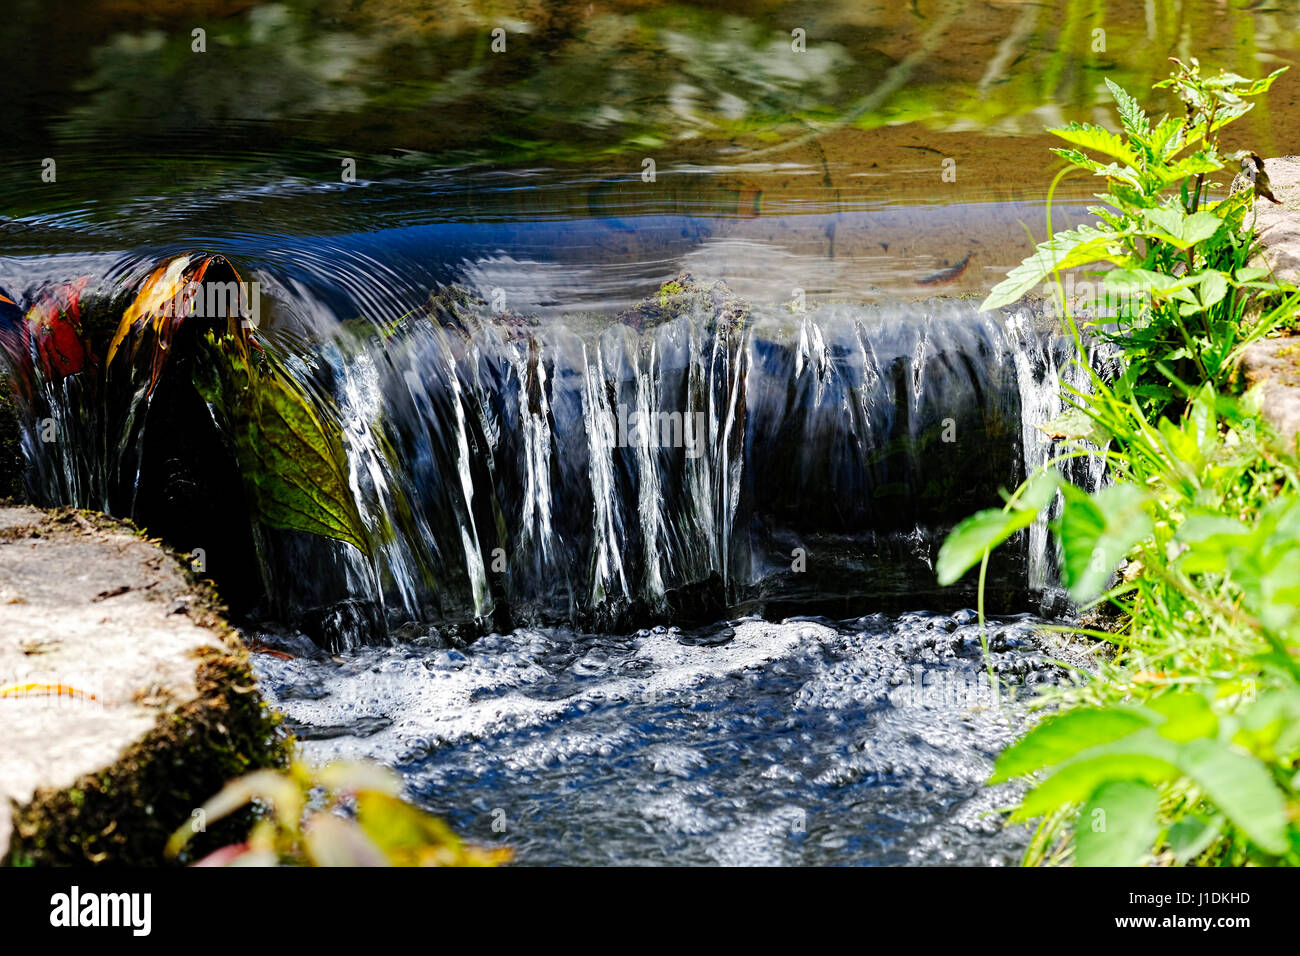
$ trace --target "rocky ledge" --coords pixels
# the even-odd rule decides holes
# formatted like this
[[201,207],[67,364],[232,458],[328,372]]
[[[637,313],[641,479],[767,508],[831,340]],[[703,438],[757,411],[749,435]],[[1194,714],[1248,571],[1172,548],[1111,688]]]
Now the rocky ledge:
[[[1286,445],[1294,451],[1300,428],[1300,336],[1292,334],[1262,340],[1249,346],[1243,354],[1241,372],[1247,385],[1259,385],[1263,392],[1262,412],[1265,418],[1277,431]],[[1261,199],[1255,203],[1255,228],[1261,244],[1260,263],[1269,267],[1278,280],[1300,283],[1300,155],[1266,160],[1265,168],[1275,197],[1280,201],[1280,205]]]
[[189,819],[200,833],[196,853],[232,841],[248,821],[226,821],[208,831],[194,811],[229,779],[256,768],[283,764],[287,749],[286,736],[258,692],[244,647],[224,619],[210,588],[193,577],[178,556],[125,523],[88,512],[0,505],[0,759],[0,857],[6,864],[158,864],[168,835]]

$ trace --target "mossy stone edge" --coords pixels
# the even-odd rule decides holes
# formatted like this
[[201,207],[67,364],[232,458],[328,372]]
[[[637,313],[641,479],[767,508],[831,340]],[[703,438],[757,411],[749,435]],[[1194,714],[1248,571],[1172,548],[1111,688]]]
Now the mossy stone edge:
[[[287,766],[295,744],[284,728],[281,715],[266,704],[257,687],[249,656],[236,630],[228,624],[211,583],[198,579],[177,553],[158,542],[153,542],[183,569],[199,600],[190,615],[217,636],[216,644],[196,652],[196,697],[178,707],[161,712],[152,728],[123,751],[114,764],[82,776],[69,788],[39,788],[26,805],[12,804],[13,833],[1,866],[153,866],[190,862],[219,847],[245,839],[251,822],[251,811],[233,815],[198,832],[179,861],[166,860],[163,850],[169,836],[229,780],[257,769]],[[119,528],[144,537],[132,524],[92,512],[76,511],[75,515],[102,529]],[[73,509],[50,513],[55,520]]]

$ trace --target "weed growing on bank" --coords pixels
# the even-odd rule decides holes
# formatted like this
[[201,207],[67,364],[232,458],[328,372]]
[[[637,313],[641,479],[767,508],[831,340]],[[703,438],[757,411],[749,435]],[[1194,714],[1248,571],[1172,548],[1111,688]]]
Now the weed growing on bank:
[[[1060,455],[1009,495],[1005,507],[977,513],[953,530],[936,566],[941,584],[954,582],[977,564],[986,568],[989,553],[1058,502],[1051,526],[1059,551],[1062,583],[1080,605],[1119,612],[1115,629],[1064,629],[1112,644],[1115,651],[1084,684],[1050,689],[1039,702],[1050,715],[999,757],[992,782],[1025,777],[1033,784],[1012,812],[1012,820],[1041,820],[1025,859],[1028,864],[1072,862],[1080,865],[1300,863],[1300,519],[1296,448],[1286,446],[1261,417],[1258,394],[1237,394],[1233,374],[1247,345],[1293,324],[1300,309],[1300,291],[1252,265],[1254,192],[1249,188],[1214,202],[1207,177],[1226,168],[1218,133],[1247,112],[1282,71],[1256,81],[1228,73],[1203,75],[1197,62],[1175,62],[1174,74],[1156,86],[1175,89],[1185,114],[1153,120],[1124,90],[1111,83],[1124,133],[1076,122],[1052,131],[1070,146],[1054,150],[1070,164],[1057,178],[1083,170],[1105,181],[1096,224],[1054,234],[992,291],[983,308],[1004,306],[1067,269],[1108,265],[1104,282],[1126,303],[1117,316],[1080,325],[1064,302],[1064,320],[1089,386],[1066,391],[1070,410],[1047,428],[1064,439]],[[1063,480],[1054,466],[1065,457],[1104,454],[1110,482],[1091,495]],[[1087,341],[1112,342],[1122,360],[1114,377],[1104,377],[1087,362]]]

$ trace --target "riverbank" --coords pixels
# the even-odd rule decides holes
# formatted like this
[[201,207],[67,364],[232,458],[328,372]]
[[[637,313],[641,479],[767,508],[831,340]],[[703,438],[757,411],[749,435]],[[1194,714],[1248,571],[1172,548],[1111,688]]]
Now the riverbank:
[[[1277,200],[1249,154],[1241,166],[1246,184],[1218,203],[1209,199],[1205,174],[1225,168],[1215,129],[1242,112],[1240,96],[1262,96],[1282,70],[1254,83],[1229,74],[1203,77],[1195,60],[1177,64],[1169,82],[1189,106],[1187,118],[1153,123],[1134,98],[1111,82],[1125,136],[1072,124],[1052,131],[1066,141],[1126,162],[1104,166],[1078,150],[1056,150],[1075,169],[1107,176],[1113,190],[1095,228],[1057,233],[989,295],[984,310],[1014,301],[1046,276],[1104,261],[1112,265],[1106,284],[1140,293],[1106,325],[1070,317],[1077,365],[1085,366],[1090,333],[1118,349],[1120,372],[1112,378],[1095,373],[1070,395],[1075,410],[1052,426],[1065,443],[1056,459],[1103,454],[1110,482],[1090,495],[1048,465],[1030,475],[1002,509],[990,509],[963,521],[945,543],[939,557],[940,582],[954,581],[1044,510],[1052,510],[1063,584],[1079,605],[1114,607],[1121,623],[1111,631],[1072,630],[1114,644],[1115,656],[1094,678],[1075,688],[1048,690],[1039,703],[1053,714],[1000,755],[991,783],[1023,778],[1034,784],[1011,814],[1010,821],[1042,820],[1025,862],[1103,866],[1166,865],[1300,865],[1295,827],[1300,715],[1300,604],[1293,584],[1300,573],[1300,499],[1294,434],[1284,428],[1290,393],[1289,347],[1300,307],[1291,268],[1250,263],[1261,239],[1267,265],[1280,259],[1262,202],[1280,207],[1297,196],[1275,160],[1284,199]],[[1252,366],[1242,355],[1266,344],[1274,365],[1250,392]]]
[[[1242,356],[1241,374],[1246,387],[1259,386],[1263,394],[1261,414],[1276,431],[1286,447],[1294,450],[1300,429],[1300,335],[1290,334],[1261,340],[1249,346]],[[1300,277],[1300,157],[1289,156],[1266,160],[1266,171],[1279,204],[1257,201],[1255,228],[1261,247],[1257,262],[1269,268],[1279,281],[1296,282]]]
[[[263,703],[238,634],[226,623],[213,591],[189,572],[180,557],[126,523],[89,512],[2,505],[0,509],[0,707],[6,738],[0,754],[0,856],[6,864],[161,864],[167,837],[188,818],[206,830],[195,810],[232,778],[255,768],[283,765],[289,749],[276,715]],[[235,819],[199,834],[196,853],[246,832],[246,820]]]

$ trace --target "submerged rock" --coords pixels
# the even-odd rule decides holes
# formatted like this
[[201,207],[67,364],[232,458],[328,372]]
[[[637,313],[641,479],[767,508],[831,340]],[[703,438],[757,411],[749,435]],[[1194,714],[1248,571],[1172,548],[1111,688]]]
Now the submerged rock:
[[[211,589],[193,579],[176,557],[129,526],[89,512],[46,512],[30,507],[0,507],[0,768],[0,857],[10,864],[159,864],[167,837],[228,780],[252,769],[282,765],[287,754],[285,735],[259,693],[242,643],[223,619]],[[200,837],[198,853],[246,834],[246,819],[214,823]]]
[[619,314],[618,320],[642,332],[681,318],[708,317],[710,331],[741,328],[750,315],[751,307],[719,279],[711,284],[699,281],[690,273],[685,272],[662,284],[656,293],[645,298],[632,309]]

